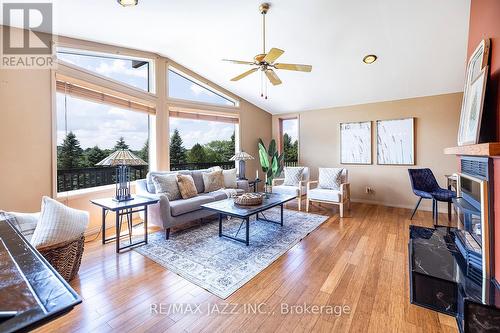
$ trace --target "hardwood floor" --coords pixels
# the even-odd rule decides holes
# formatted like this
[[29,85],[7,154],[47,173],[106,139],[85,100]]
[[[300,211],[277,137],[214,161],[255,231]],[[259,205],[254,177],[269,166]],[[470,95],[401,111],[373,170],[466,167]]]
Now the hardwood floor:
[[[217,331],[270,332],[457,332],[454,318],[409,304],[408,252],[407,247],[410,210],[354,203],[346,218],[340,219],[336,208],[314,205],[311,212],[332,216],[326,222],[226,300],[222,300],[134,251],[116,254],[114,244],[101,245],[100,238],[87,243],[79,275],[71,284],[82,297],[84,302],[69,313],[38,329],[37,332],[106,332],[110,331],[129,332],[213,332]],[[331,314],[324,308],[322,314],[285,314],[286,305],[344,305],[343,313],[339,315]],[[175,303],[186,305],[200,305],[203,313],[190,313],[168,312],[168,305]],[[411,224],[432,227],[432,218],[430,212],[418,212]],[[244,304],[255,305],[266,303],[260,308],[264,313],[249,310]],[[440,219],[440,224],[448,224],[444,214]],[[152,311],[152,303],[157,311]]]

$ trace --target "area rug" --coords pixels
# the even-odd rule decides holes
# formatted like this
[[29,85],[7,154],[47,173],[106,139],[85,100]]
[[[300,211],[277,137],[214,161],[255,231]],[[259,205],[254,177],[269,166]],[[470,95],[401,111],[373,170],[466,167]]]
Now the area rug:
[[[164,232],[157,232],[150,235],[148,244],[134,249],[135,250],[184,278],[221,298],[225,299],[254,277],[324,222],[329,217],[284,209],[284,226],[264,221],[252,219],[250,223],[250,246],[225,238],[218,238],[218,219],[181,231],[172,233],[169,240],[165,240]],[[234,235],[238,232],[241,220],[233,219],[223,221],[223,229],[225,234]],[[280,217],[279,208],[274,208],[265,212],[265,218],[278,221]],[[245,224],[238,233],[238,238],[245,238]]]

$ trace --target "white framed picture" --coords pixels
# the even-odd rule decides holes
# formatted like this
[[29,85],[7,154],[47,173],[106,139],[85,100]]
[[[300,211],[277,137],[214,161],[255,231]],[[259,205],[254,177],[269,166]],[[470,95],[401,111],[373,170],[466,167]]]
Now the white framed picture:
[[[461,135],[467,132],[464,127],[469,125],[470,123],[468,118],[470,109],[468,109],[470,92],[469,92],[472,82],[475,82],[477,78],[481,75],[483,69],[487,66],[489,58],[490,41],[488,38],[481,41],[472,54],[468,62],[467,67],[461,111],[459,130],[457,140],[459,146],[478,143],[478,137],[474,140],[467,139]],[[480,118],[479,120],[479,126],[480,124]]]
[[364,122],[360,122],[340,123],[340,159],[341,164],[372,164],[372,138],[371,121]]
[[406,119],[383,120],[377,120],[377,163],[380,165],[415,165],[414,148],[414,118],[404,118]]
[[480,131],[480,125],[482,117],[488,70],[488,65],[482,69],[482,70],[479,76],[475,80],[471,82],[470,86],[467,91],[468,96],[467,96],[465,109],[462,111],[459,132],[459,140],[463,145],[468,144],[473,144],[478,143]]

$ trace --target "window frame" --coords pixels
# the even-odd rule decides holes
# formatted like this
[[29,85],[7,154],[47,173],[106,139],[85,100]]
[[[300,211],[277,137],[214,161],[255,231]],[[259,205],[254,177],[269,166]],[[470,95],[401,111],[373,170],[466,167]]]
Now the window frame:
[[[57,61],[65,65],[90,73],[99,77],[107,79],[127,87],[151,94],[156,95],[156,79],[155,60],[151,58],[133,56],[129,55],[103,52],[87,50],[88,49],[82,49],[60,46],[56,48],[56,53]],[[145,90],[108,76],[103,75],[94,71],[75,65],[57,57],[57,53],[63,53],[75,55],[94,57],[99,57],[108,59],[144,61],[148,62],[148,90]]]
[[[185,103],[202,106],[206,106],[222,108],[234,110],[240,108],[240,103],[239,99],[234,98],[220,91],[197,79],[172,65],[168,65],[166,69],[166,97],[168,101],[175,102]],[[178,75],[194,84],[195,84],[226,100],[230,102],[234,103],[234,105],[229,105],[214,103],[205,102],[173,97],[170,96],[170,71],[172,71]]]
[[281,117],[279,118],[279,122],[278,126],[279,126],[278,132],[279,130],[278,144],[279,154],[284,153],[283,138],[283,137],[285,133],[283,129],[283,122],[285,121],[292,120],[296,120],[297,122],[297,140],[298,144],[297,153],[297,163],[299,163],[300,159],[300,119],[299,115],[293,115],[295,116],[285,117]]

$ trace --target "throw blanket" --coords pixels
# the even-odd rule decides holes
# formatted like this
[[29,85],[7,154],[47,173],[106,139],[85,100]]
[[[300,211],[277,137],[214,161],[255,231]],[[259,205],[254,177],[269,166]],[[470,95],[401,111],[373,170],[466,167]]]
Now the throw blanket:
[[236,196],[237,195],[237,191],[234,189],[226,189],[222,188],[221,191],[225,193],[227,197],[227,198],[231,198]]

